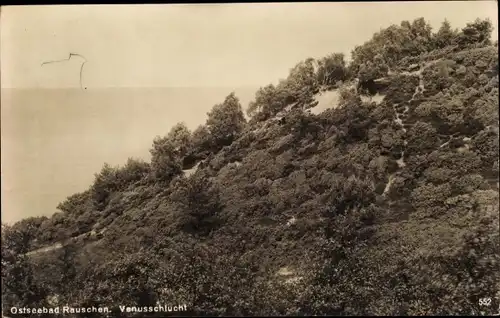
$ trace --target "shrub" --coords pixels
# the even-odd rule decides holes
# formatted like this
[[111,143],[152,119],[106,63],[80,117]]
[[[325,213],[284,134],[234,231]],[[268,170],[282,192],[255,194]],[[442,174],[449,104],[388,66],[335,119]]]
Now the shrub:
[[189,178],[180,180],[177,184],[175,192],[171,194],[171,199],[176,203],[179,209],[179,223],[183,229],[191,233],[204,235],[211,231],[217,224],[220,221],[219,216],[222,207],[217,186],[210,181],[209,177],[201,172],[198,172]]

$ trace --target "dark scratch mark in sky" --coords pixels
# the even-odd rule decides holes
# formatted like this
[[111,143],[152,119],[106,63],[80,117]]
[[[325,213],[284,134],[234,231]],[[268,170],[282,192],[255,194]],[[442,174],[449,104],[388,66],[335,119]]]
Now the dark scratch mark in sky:
[[81,89],[83,89],[82,82],[83,68],[85,64],[87,61],[85,57],[79,54],[75,53],[69,53],[69,54],[68,58],[59,60],[47,61],[42,63],[41,66],[48,64],[61,62],[68,61],[74,56],[76,56],[81,58],[84,60],[80,68],[80,85]]

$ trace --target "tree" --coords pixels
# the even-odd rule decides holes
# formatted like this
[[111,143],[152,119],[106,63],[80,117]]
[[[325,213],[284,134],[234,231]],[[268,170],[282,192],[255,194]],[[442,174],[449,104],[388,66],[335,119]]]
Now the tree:
[[483,130],[476,135],[472,141],[472,148],[481,158],[483,166],[487,167],[486,171],[491,168],[495,161],[497,161],[499,157],[499,138],[498,131],[488,130]]
[[373,61],[368,61],[360,65],[359,71],[358,73],[358,77],[361,82],[365,82],[372,81],[379,78],[385,77],[388,73],[388,67],[385,63],[383,57],[378,53],[373,59]]
[[123,185],[124,187],[133,183],[141,180],[146,177],[150,171],[150,164],[142,160],[143,159],[128,158],[126,164],[122,167],[117,170],[117,177]]
[[415,110],[416,115],[426,119],[432,123],[439,134],[452,134],[458,132],[466,133],[467,128],[463,126],[465,122],[464,117],[464,109],[465,111],[464,101],[458,96],[451,97],[440,94],[432,97],[418,106]]
[[483,127],[498,125],[499,120],[498,105],[498,93],[495,98],[494,95],[489,95],[483,96],[475,101],[469,109],[472,114],[473,119],[477,120]]
[[29,258],[25,253],[29,251],[30,245],[30,229],[24,229],[24,230],[7,225],[2,224],[2,240],[1,244],[2,264],[2,303],[4,310],[14,306],[21,307],[28,307],[32,308],[42,305],[45,299],[46,291],[43,287],[37,284],[34,278],[35,274]]
[[414,41],[414,45],[418,48],[420,48],[420,52],[424,51],[428,51],[432,49],[432,28],[430,24],[422,17],[421,17],[414,20],[412,24],[411,29]]
[[[361,179],[353,175],[352,175],[347,178],[343,177],[339,177],[334,180],[334,183],[331,188],[326,193],[328,209],[324,211],[326,217],[332,218],[332,220],[338,215],[347,215],[351,212],[356,210],[356,209],[370,205],[373,201],[375,197],[373,185],[371,183],[368,179]],[[329,231],[335,231],[335,228],[330,228]]]
[[251,117],[258,115],[258,120],[264,120],[274,115],[283,109],[291,102],[293,102],[293,98],[286,93],[283,88],[283,85],[275,86],[271,84],[260,88],[256,93],[254,101],[250,102],[249,106],[247,110],[247,115]]
[[79,215],[85,211],[85,204],[91,197],[92,192],[88,190],[81,193],[77,193],[67,197],[64,201],[58,204],[57,209],[63,212],[75,215]]
[[358,72],[360,66],[369,62],[373,61],[376,55],[380,55],[385,64],[390,67],[394,65],[403,58],[409,56],[417,56],[432,49],[432,36],[430,24],[422,18],[418,18],[411,23],[407,21],[403,21],[400,26],[396,25],[392,25],[375,33],[371,39],[362,45],[356,47],[352,52],[352,71]]
[[330,86],[334,85],[338,81],[344,81],[347,77],[347,71],[346,64],[343,53],[333,53],[323,58],[318,61],[318,66],[317,75],[318,81],[321,85]]
[[170,140],[181,157],[185,155],[189,151],[191,147],[191,133],[190,131],[184,122],[181,122],[172,127],[168,134],[167,133],[167,138]]
[[426,122],[417,121],[409,130],[407,136],[407,143],[406,154],[410,156],[413,155],[419,155],[428,153],[436,149],[436,146],[439,140],[437,136],[436,129],[430,124]]
[[436,34],[434,34],[434,44],[436,48],[443,48],[447,46],[452,45],[456,39],[457,35],[458,35],[458,31],[451,28],[451,25],[447,19],[445,19],[442,23],[441,27],[440,28]]
[[209,131],[213,138],[216,145],[220,147],[231,144],[241,133],[245,126],[246,122],[239,99],[236,97],[234,91],[228,95],[222,104],[215,105],[208,114],[208,118],[206,124]]
[[118,190],[119,186],[117,178],[117,168],[113,167],[109,164],[105,163],[99,173],[95,174],[94,182],[91,188],[92,197],[95,205],[98,210],[102,210],[108,203],[109,198],[111,193]]
[[78,270],[77,263],[78,248],[74,242],[71,242],[64,245],[60,249],[56,250],[52,253],[40,256],[36,263],[37,267],[35,269],[37,272],[36,279],[37,283],[44,286],[51,296],[56,296],[56,302],[59,304],[69,304],[75,302],[79,287],[79,282],[77,279]]
[[483,46],[491,44],[491,38],[493,27],[491,20],[487,19],[482,20],[478,18],[473,23],[467,23],[465,27],[461,31],[457,39],[459,46],[466,47],[472,44],[477,44]]
[[156,303],[159,289],[166,286],[162,282],[161,272],[159,276],[157,270],[160,265],[159,259],[155,253],[146,253],[142,251],[134,253],[118,253],[112,257],[98,263],[91,267],[86,267],[84,272],[77,278],[85,283],[82,283],[83,291],[79,297],[79,303],[84,304],[104,305],[119,310],[118,307],[124,301],[139,307],[148,306],[152,306]]
[[284,127],[287,131],[291,131],[296,139],[297,141],[305,137],[309,134],[313,136],[317,137],[320,130],[320,128],[315,119],[315,116],[300,109],[293,109],[290,113],[285,123]]
[[205,159],[214,149],[214,143],[213,138],[208,128],[204,125],[199,125],[193,132],[190,139],[190,148],[183,160],[183,165],[185,169],[193,167],[200,159]]
[[193,132],[191,139],[191,141],[193,148],[199,151],[204,151],[210,149],[212,145],[212,137],[209,130],[206,126],[202,125],[199,125]]
[[292,68],[286,80],[281,82],[279,86],[285,91],[288,99],[285,106],[291,103],[297,103],[303,108],[307,108],[311,104],[313,95],[319,91],[317,76],[315,70],[315,59],[309,58],[304,61],[302,61]]
[[182,173],[182,164],[181,159],[179,156],[178,145],[173,142],[170,138],[166,137],[162,138],[158,136],[153,141],[153,146],[150,150],[151,156],[151,170],[155,178],[160,181],[164,181],[168,182],[172,180],[172,178]]
[[[280,80],[277,86],[271,84],[260,88],[256,94],[255,100],[250,103],[247,111],[247,115],[260,121],[265,120],[283,110],[288,106],[295,105],[299,106],[303,109],[311,107],[314,102],[314,95],[319,92],[319,82],[318,75],[315,69],[317,64],[312,57],[300,62],[291,69],[286,79]],[[333,72],[334,63],[344,63],[342,54],[335,54],[323,60],[324,65],[322,69],[329,72]],[[332,80],[333,73],[331,75],[324,72],[323,74]],[[335,76],[343,77],[335,70]]]
[[6,234],[5,238],[7,244],[13,244],[7,247],[11,249],[18,254],[23,254],[27,252],[32,249],[36,239],[38,239],[42,233],[41,234],[40,228],[42,223],[46,222],[48,218],[44,216],[40,217],[29,217],[21,220],[15,223],[11,226],[5,225]]

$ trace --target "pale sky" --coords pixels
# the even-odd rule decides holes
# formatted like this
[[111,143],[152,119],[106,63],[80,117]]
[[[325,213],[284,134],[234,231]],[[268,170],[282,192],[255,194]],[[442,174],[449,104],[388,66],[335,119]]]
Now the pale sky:
[[[257,88],[282,79],[296,63],[309,57],[318,58],[333,52],[349,53],[354,47],[370,39],[374,32],[402,21],[423,17],[437,29],[446,17],[455,28],[461,28],[478,17],[487,18],[498,28],[496,1],[430,2],[415,2],[230,4],[204,5],[22,6],[1,7],[0,24],[1,120],[2,222],[12,222],[28,216],[51,215],[66,196],[86,189],[93,182],[93,175],[106,162],[116,165],[125,163],[128,157],[149,158],[149,149],[155,136],[165,134],[176,122],[185,121],[191,129],[205,122],[207,111],[234,89],[245,108]],[[82,81],[87,90],[80,90],[79,72],[82,61],[75,57],[69,61],[41,66],[43,62],[67,58],[70,53],[78,53],[86,57]]]
[[105,87],[226,86],[263,85],[285,76],[288,70],[300,60],[310,57],[320,57],[333,51],[349,52],[356,45],[368,40],[373,33],[384,27],[423,16],[436,27],[446,18],[456,27],[461,27],[478,17],[489,17],[497,27],[497,1],[444,1],[440,2],[421,1],[417,2],[321,3],[310,3],[167,5],[9,6],[1,8],[1,87],[46,87],[79,86],[79,69],[81,60],[41,67],[41,62],[66,58],[70,53],[79,53],[87,59],[83,74],[83,84],[90,88]]

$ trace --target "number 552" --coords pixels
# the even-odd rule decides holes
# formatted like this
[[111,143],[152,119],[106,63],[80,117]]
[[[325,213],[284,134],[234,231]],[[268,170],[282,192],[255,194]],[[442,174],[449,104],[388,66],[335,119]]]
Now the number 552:
[[491,304],[491,298],[482,298],[480,299],[479,300],[479,305],[482,306],[490,306]]

